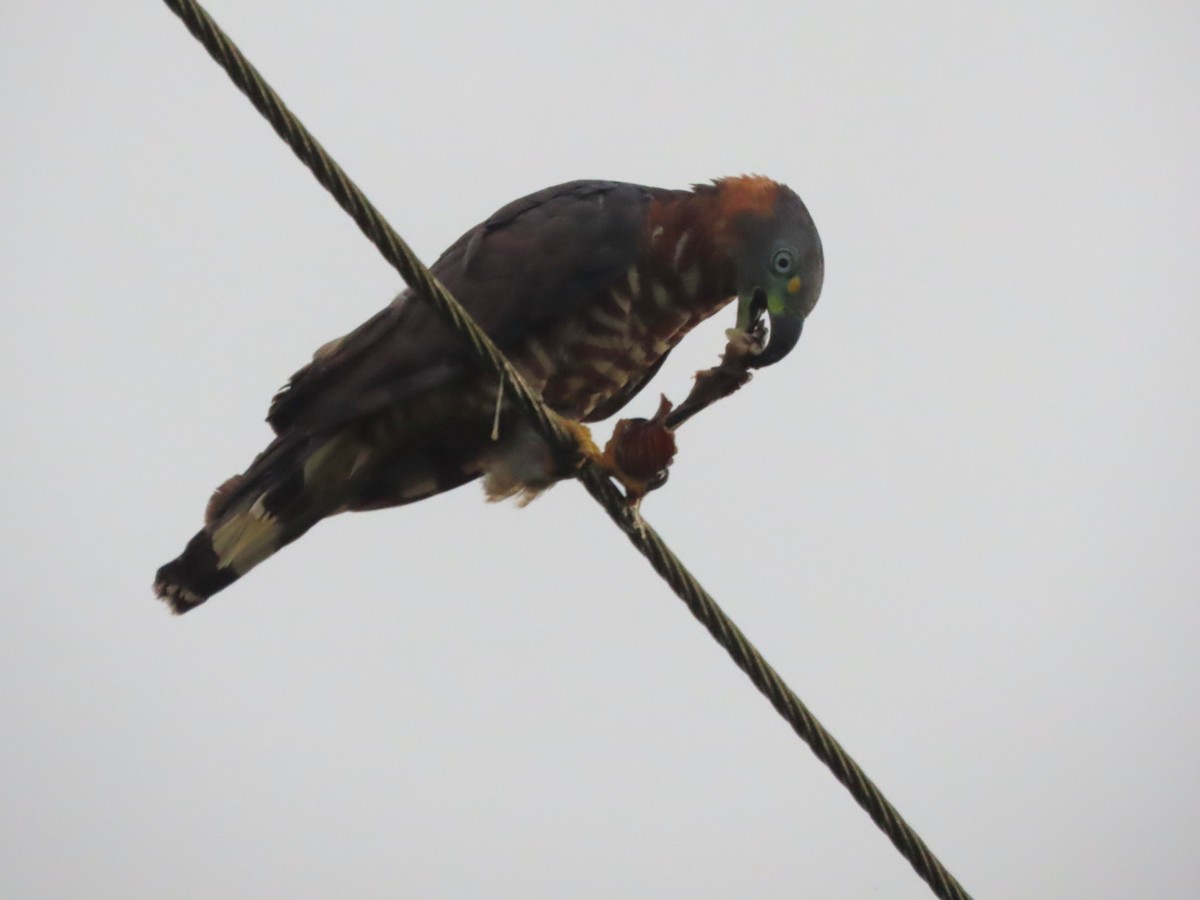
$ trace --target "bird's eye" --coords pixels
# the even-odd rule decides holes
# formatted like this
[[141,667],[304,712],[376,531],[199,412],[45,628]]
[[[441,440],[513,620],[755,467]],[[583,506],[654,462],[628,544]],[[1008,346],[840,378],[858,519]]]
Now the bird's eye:
[[786,249],[781,249],[776,251],[772,259],[772,267],[775,272],[779,274],[786,274],[792,271],[794,263],[794,258],[792,252]]

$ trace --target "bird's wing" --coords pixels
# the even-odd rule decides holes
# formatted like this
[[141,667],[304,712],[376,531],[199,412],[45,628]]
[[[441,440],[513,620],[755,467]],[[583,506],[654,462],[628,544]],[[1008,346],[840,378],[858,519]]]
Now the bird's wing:
[[[529,334],[578,312],[603,289],[622,276],[637,257],[650,197],[649,190],[633,184],[602,181],[576,181],[548,188],[508,204],[457,240],[432,267],[433,274],[450,290],[503,351],[518,344]],[[406,290],[395,301],[352,332],[322,348],[273,399],[267,419],[278,434],[290,428],[312,433],[334,428],[421,392],[447,384],[473,368],[461,339],[443,326],[425,302]]]

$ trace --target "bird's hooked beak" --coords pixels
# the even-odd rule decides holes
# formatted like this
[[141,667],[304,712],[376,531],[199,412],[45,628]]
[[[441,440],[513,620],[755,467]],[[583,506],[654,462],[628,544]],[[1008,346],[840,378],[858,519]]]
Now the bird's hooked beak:
[[752,368],[765,367],[781,360],[796,346],[801,335],[806,314],[799,311],[783,296],[774,296],[759,285],[750,290],[739,294],[737,327],[748,334],[761,326],[762,317],[765,312],[769,321],[769,333],[766,346],[759,354],[750,358],[747,363]]

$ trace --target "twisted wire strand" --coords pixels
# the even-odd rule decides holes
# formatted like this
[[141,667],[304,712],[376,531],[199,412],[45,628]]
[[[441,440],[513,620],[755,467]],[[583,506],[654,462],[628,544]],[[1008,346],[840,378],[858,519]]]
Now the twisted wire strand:
[[[435,278],[341,168],[289,109],[205,10],[193,0],[164,0],[287,144],[418,295],[433,306],[438,315],[465,340],[478,363],[500,380],[501,386],[548,444],[560,454],[578,455],[575,439],[559,418],[528,385],[454,297]],[[650,526],[634,514],[610,479],[590,460],[583,460],[576,476],[644,556],[780,714],[851,794],[936,894],[944,900],[971,900],[968,894],[850,756],[841,747]]]

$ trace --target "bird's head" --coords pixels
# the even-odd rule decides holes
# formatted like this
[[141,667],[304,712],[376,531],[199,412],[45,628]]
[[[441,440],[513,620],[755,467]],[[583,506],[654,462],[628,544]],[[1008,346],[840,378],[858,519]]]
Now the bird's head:
[[755,368],[773,364],[788,354],[798,342],[805,320],[818,301],[823,283],[824,268],[822,244],[812,219],[802,201],[790,188],[760,176],[747,176],[716,181],[719,205],[728,230],[730,254],[734,265],[738,304],[737,327],[749,331],[765,312],[771,325],[766,347],[750,363]]

